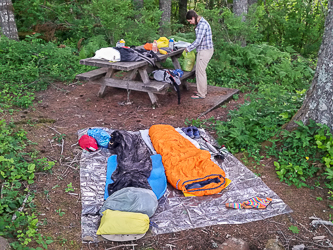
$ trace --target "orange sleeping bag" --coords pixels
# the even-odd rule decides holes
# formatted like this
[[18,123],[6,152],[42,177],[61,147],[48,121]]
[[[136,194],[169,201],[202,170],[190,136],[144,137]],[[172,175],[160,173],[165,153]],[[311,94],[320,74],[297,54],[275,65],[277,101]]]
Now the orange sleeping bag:
[[225,175],[225,172],[216,164],[211,160],[211,156],[208,151],[199,149],[175,130],[171,125],[153,125],[149,130],[149,135],[153,145],[157,153],[162,155],[162,160],[167,178],[168,182],[177,189],[183,191],[184,194],[188,193],[197,196],[209,195],[218,193],[227,186]]

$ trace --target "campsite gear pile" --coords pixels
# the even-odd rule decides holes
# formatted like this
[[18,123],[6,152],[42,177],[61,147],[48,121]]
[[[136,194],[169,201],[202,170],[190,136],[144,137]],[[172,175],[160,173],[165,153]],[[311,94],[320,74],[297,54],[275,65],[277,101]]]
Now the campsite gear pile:
[[[134,46],[128,47],[125,46],[125,41],[122,39],[118,41],[115,47],[102,48],[96,51],[95,54],[94,59],[101,59],[108,60],[111,62],[119,62],[117,61],[127,62],[144,60],[148,61],[151,65],[156,66],[151,60],[147,60],[147,58],[155,59],[159,61],[158,56],[157,58],[156,53],[160,52],[162,54],[166,54],[170,53],[175,50],[182,48],[186,48],[190,43],[185,42],[181,41],[175,42],[173,37],[169,39],[165,37],[161,37],[152,43],[146,43],[143,47],[143,49],[136,49]],[[193,60],[193,54],[195,56],[194,52],[188,55],[187,57],[191,57],[191,60]],[[189,66],[185,69],[186,72],[191,70],[187,70]],[[146,53],[150,51],[152,53]]]
[[[97,234],[111,240],[132,240],[142,238],[150,227],[150,219],[154,214],[158,206],[158,201],[166,191],[166,179],[175,188],[182,191],[185,196],[199,196],[216,194],[228,186],[231,181],[227,179],[224,172],[211,158],[211,153],[195,146],[187,137],[195,140],[200,145],[204,138],[197,127],[193,126],[185,127],[178,131],[184,132],[184,136],[170,125],[153,125],[149,130],[149,136],[152,144],[157,154],[152,155],[152,151],[146,143],[140,134],[121,130],[115,130],[110,134],[100,128],[89,128],[86,134],[81,136],[79,143],[81,147],[89,152],[100,149],[110,151],[111,155],[108,160],[105,190],[105,201],[98,213],[102,216]],[[262,209],[267,207],[273,199],[268,198],[264,199],[256,197],[242,203],[227,203],[226,207],[239,209],[246,208],[255,208]]]
[[110,135],[104,130],[100,128],[91,128],[79,139],[79,143],[82,148],[90,152],[91,145],[86,143],[87,141],[95,146],[97,145],[101,148],[107,148],[113,155],[109,158],[107,166],[107,177],[105,191],[105,201],[99,212],[102,217],[100,226],[97,232],[98,235],[106,236],[123,234],[136,236],[131,237],[127,236],[127,240],[133,240],[143,236],[149,228],[149,217],[153,216],[158,206],[158,198],[162,197],[167,188],[166,178],[160,155],[156,155],[152,156],[149,148],[140,136],[126,131],[116,130]]
[[[135,237],[142,237],[149,228],[149,217],[153,216],[158,206],[158,199],[162,197],[167,188],[166,175],[168,176],[168,181],[176,188],[192,195],[207,195],[220,192],[226,185],[224,171],[211,161],[209,152],[196,148],[192,143],[182,136],[172,127],[168,125],[153,125],[149,131],[154,147],[159,154],[152,155],[151,151],[140,135],[121,130],[115,130],[110,134],[100,128],[91,128],[79,139],[79,143],[82,148],[90,152],[98,149],[98,147],[108,149],[112,154],[108,161],[105,191],[105,201],[99,212],[102,217],[97,235],[105,236],[126,234]],[[191,131],[199,139],[199,130],[195,127],[191,127]],[[179,141],[179,146],[173,143],[174,137]],[[166,138],[160,138],[163,133]],[[175,71],[180,75],[182,71]],[[184,169],[189,165],[191,169]],[[161,147],[165,148],[162,153]],[[184,155],[179,158],[179,154]]]
[[[175,205],[179,199],[183,200],[189,206],[190,214],[191,218],[200,221],[201,216],[205,214],[208,207],[220,204],[224,204],[226,199],[230,202],[237,202],[241,199],[247,201],[251,197],[259,196],[259,193],[254,192],[251,185],[240,199],[239,194],[239,189],[233,183],[223,194],[224,199],[219,200],[218,196],[205,197],[205,205],[201,206],[197,199],[188,199],[187,196],[200,195],[193,192],[184,193],[184,197],[180,197],[180,192],[172,191],[172,188],[163,196],[166,186],[166,181],[164,188],[156,189],[156,185],[163,182],[159,177],[161,172],[167,171],[168,180],[177,177],[177,173],[171,173],[169,179],[169,171],[166,165],[170,160],[167,156],[156,154],[160,150],[155,145],[153,137],[148,135],[155,132],[152,130],[164,130],[165,134],[170,135],[169,141],[165,138],[166,152],[167,154],[169,148],[168,143],[172,145],[175,140],[174,135],[161,127],[167,125],[154,125],[150,129],[134,132],[130,132],[119,130],[114,130],[105,128],[100,130],[109,134],[110,139],[108,148],[99,147],[99,152],[91,152],[84,150],[82,157],[81,181],[83,208],[82,212],[83,230],[83,236],[92,235],[95,240],[97,228],[102,229],[98,232],[103,237],[115,241],[140,239],[148,229],[150,223],[152,232],[170,232],[169,227],[174,228],[187,228],[188,224],[187,217],[181,218],[171,216],[162,212],[172,210],[171,214],[177,214],[178,212]],[[139,153],[144,152],[147,148],[141,148],[142,143],[140,140],[144,141],[150,153],[152,168],[148,181],[150,188],[144,188],[127,186],[115,191],[109,196],[108,188],[110,183],[112,184],[113,173],[122,172],[126,171],[118,168],[118,152],[128,150],[128,154],[131,158]],[[234,182],[240,174],[242,180],[251,178],[251,173],[244,165],[244,170],[234,169],[237,165],[238,160],[229,154],[224,163],[230,163],[233,165],[220,165],[224,169],[228,169],[229,176],[231,175]],[[186,128],[181,129],[179,128],[175,129],[170,126],[170,132],[173,129],[186,140],[196,145],[196,149],[201,148],[200,142],[204,137],[215,147],[215,141],[202,129],[191,126],[192,134],[196,134],[197,129],[201,138],[191,138],[185,134]],[[211,179],[202,177],[193,182],[188,182],[190,191],[202,191],[200,189],[203,185],[216,184],[210,183]],[[192,172],[197,169],[189,167],[184,173],[179,174],[179,182],[185,186],[183,179],[186,177],[196,177]],[[262,192],[268,196],[274,198],[274,212],[279,198],[274,193],[266,192],[267,187],[263,187]],[[186,155],[188,166],[190,166],[192,161],[197,162],[195,158],[198,154],[196,150],[192,155]],[[92,128],[83,130],[79,133],[80,139],[89,132],[96,130]],[[160,206],[156,213],[157,200],[162,197],[159,203],[164,205]],[[216,212],[212,218],[222,218]],[[203,171],[204,177],[213,173]],[[138,148],[137,152],[132,152],[134,145]],[[105,169],[102,164],[107,160],[108,163]],[[231,210],[228,213],[235,215],[236,210]],[[172,204],[173,208],[165,207],[166,204]],[[224,178],[227,187],[230,180]],[[232,189],[236,193],[231,196],[229,194]],[[146,158],[142,157],[141,162],[145,163]],[[211,225],[205,219],[204,225]],[[149,219],[154,213],[153,222]],[[128,173],[136,170],[129,168]],[[103,182],[105,183],[105,192],[101,191],[104,187]],[[145,175],[141,173],[139,175],[141,179]],[[269,214],[271,213],[272,207],[269,207]],[[119,231],[114,231],[114,228],[119,228]],[[176,147],[173,151],[180,151]],[[130,226],[135,224],[135,229]],[[219,182],[216,178],[213,182]],[[190,208],[194,204],[193,211]],[[104,217],[100,221],[100,215]],[[183,221],[185,225],[179,225]],[[90,167],[85,168],[85,164]],[[155,164],[159,164],[158,169]],[[233,175],[233,171],[238,173]],[[177,193],[177,197],[172,196]],[[103,193],[105,198],[103,203]],[[233,223],[233,218],[229,222]],[[111,227],[106,227],[109,223]],[[124,150],[116,149],[118,147]],[[212,210],[216,211],[217,207]],[[207,184],[204,180],[208,180]],[[164,219],[163,215],[167,215]]]
[[[118,41],[115,47],[102,48],[96,51],[93,59],[102,59],[107,60],[110,62],[130,62],[141,61],[143,60],[149,63],[152,67],[158,68],[154,61],[161,61],[155,53],[166,54],[170,53],[176,49],[181,48],[185,48],[181,46],[189,45],[189,43],[181,42],[175,43],[174,38],[169,39],[165,37],[161,37],[152,43],[146,43],[143,47],[143,49],[137,49],[133,46],[129,47],[125,47],[125,41],[122,39]],[[177,93],[178,99],[178,104],[180,104],[180,91],[179,87],[183,73],[181,69],[174,70],[168,69],[163,70],[159,69],[152,72],[153,78],[157,81],[167,82],[171,84],[174,88]],[[194,51],[187,53],[183,54],[185,59],[182,65],[183,70],[187,71],[191,71],[193,69],[195,62],[195,52]],[[179,72],[174,72],[178,70]]]

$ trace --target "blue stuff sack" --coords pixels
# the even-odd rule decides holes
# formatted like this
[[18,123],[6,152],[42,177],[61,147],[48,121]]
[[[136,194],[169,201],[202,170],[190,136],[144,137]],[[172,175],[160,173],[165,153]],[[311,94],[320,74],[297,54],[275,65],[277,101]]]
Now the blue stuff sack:
[[106,148],[108,148],[108,147],[111,137],[106,131],[100,128],[93,128],[88,130],[87,134],[92,137],[97,141],[98,146]]
[[177,75],[177,73],[179,77],[182,77],[184,73],[181,69],[174,69],[176,70],[172,70],[175,75]]

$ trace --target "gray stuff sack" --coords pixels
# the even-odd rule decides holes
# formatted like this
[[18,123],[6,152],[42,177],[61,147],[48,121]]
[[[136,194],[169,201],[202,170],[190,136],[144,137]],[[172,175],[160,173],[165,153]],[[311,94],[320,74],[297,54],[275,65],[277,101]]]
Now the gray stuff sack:
[[133,212],[142,213],[147,215],[152,218],[157,208],[158,204],[157,198],[153,191],[148,189],[133,187],[127,187],[119,190],[110,195],[105,201],[99,212],[101,216],[103,212],[108,209],[129,212]]

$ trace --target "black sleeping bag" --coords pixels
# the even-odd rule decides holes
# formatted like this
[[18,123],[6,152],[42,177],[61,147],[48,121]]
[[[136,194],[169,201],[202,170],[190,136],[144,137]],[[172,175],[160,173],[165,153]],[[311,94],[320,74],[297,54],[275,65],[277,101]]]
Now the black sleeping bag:
[[149,189],[151,190],[148,180],[152,169],[151,154],[150,150],[143,140],[140,134],[132,134],[126,131],[115,130],[111,135],[111,138],[109,148],[112,154],[117,154],[117,166],[116,170],[112,174],[111,178],[114,182],[108,185],[108,191],[109,195],[123,188],[128,187],[136,187]]

